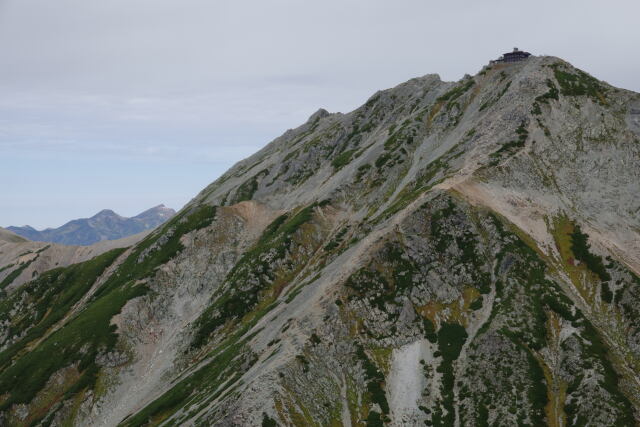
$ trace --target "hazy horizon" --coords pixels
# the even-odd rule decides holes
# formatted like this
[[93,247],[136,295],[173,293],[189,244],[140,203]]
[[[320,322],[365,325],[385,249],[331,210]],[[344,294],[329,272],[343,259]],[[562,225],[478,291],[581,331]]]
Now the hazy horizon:
[[517,46],[536,55],[555,55],[613,85],[640,92],[640,58],[632,54],[640,33],[635,21],[640,5],[630,1],[602,4],[596,1],[538,2],[440,2],[405,0],[395,2],[355,0],[305,4],[291,0],[272,1],[210,2],[202,0],[115,0],[108,2],[69,0],[0,0],[0,155],[2,159],[0,226],[57,227],[73,219],[89,217],[106,208],[129,218],[160,203],[177,210],[237,161],[248,156],[290,128],[299,126],[318,108],[348,113],[376,92],[425,74],[438,73],[443,80],[458,80],[465,74],[476,74],[488,61]]

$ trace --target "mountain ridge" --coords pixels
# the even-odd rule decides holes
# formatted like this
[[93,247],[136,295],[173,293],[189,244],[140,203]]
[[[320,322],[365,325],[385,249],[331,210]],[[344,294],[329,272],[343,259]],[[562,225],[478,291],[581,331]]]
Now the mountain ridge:
[[176,212],[172,209],[161,204],[144,211],[139,214],[129,218],[121,216],[109,209],[102,210],[91,217],[71,220],[59,227],[38,230],[28,225],[20,227],[11,226],[6,229],[30,240],[64,244],[65,245],[76,245],[87,246],[105,240],[115,240],[149,230],[161,224],[172,217]]

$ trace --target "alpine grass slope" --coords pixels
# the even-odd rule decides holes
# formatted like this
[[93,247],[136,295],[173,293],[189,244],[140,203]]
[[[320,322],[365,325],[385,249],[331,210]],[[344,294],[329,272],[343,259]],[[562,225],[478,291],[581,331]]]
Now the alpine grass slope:
[[2,425],[155,426],[210,425],[383,426],[638,425],[640,410],[640,94],[612,87],[554,57],[534,57],[518,63],[494,65],[454,83],[430,74],[376,94],[350,114],[315,113],[302,127],[290,130],[213,182],[167,223],[132,247],[110,251],[86,262],[46,272],[0,299],[0,408]]

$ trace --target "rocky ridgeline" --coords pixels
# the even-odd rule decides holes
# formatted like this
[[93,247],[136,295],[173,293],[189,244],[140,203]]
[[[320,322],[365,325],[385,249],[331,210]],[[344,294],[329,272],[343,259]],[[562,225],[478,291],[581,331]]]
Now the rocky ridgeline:
[[0,408],[3,425],[32,425],[385,425],[634,425],[640,417],[640,314],[639,177],[640,169],[639,94],[611,87],[555,57],[534,57],[519,63],[494,65],[452,84],[432,74],[377,93],[349,115],[318,112],[221,176],[167,223],[131,248],[113,250],[89,261],[41,274],[37,279],[11,290],[0,305]]

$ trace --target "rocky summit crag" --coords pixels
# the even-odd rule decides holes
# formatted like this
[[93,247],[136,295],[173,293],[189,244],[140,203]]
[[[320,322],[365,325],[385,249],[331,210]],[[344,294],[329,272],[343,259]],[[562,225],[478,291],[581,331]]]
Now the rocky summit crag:
[[12,226],[6,228],[11,231],[32,241],[49,242],[67,245],[90,245],[101,241],[118,239],[139,233],[154,228],[170,219],[176,213],[173,209],[159,205],[130,218],[123,217],[111,210],[105,209],[90,218],[85,218],[73,220],[57,228],[49,228],[40,231],[28,226],[17,227]]
[[0,407],[2,425],[94,426],[191,425],[246,426],[383,426],[638,425],[640,409],[640,95],[607,84],[555,57],[534,57],[512,64],[495,64],[457,82],[444,82],[432,74],[377,93],[351,114],[314,113],[305,125],[286,133],[235,166],[199,194],[171,220],[131,248],[109,251],[91,260],[40,274],[38,278],[12,290],[0,302]]

